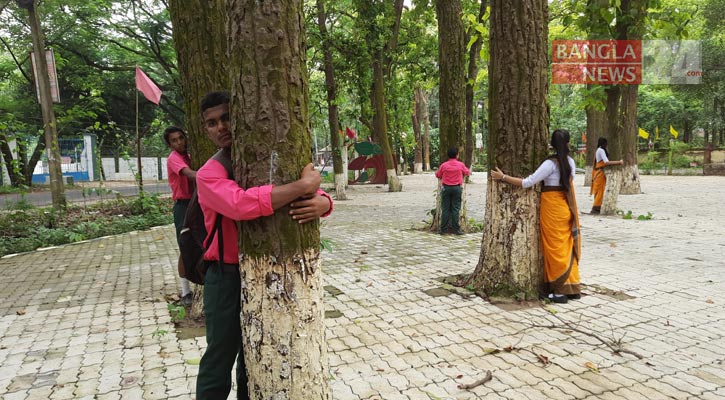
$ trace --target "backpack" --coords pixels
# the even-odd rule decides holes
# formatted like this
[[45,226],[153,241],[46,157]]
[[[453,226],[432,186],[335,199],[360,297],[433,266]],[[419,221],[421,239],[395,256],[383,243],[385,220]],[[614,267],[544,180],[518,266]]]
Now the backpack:
[[[219,264],[223,262],[222,214],[218,214],[213,228],[211,233],[207,234],[206,228],[204,222],[204,215],[201,207],[198,201],[198,194],[197,189],[195,189],[187,209],[179,238],[179,246],[184,272],[184,278],[196,284],[200,285],[204,285],[204,277],[208,267],[203,258],[206,251],[213,240],[214,236],[218,233],[219,237]],[[231,160],[227,154],[224,154],[223,150],[219,150],[212,158],[221,163],[227,171],[228,177],[232,178],[231,164]]]

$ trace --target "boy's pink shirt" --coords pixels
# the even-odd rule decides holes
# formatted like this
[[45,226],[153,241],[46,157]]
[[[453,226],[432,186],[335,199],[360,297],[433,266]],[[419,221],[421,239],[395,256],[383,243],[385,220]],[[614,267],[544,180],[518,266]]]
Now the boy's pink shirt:
[[[198,200],[204,214],[206,231],[211,233],[219,213],[223,214],[222,225],[224,247],[223,262],[229,264],[238,264],[238,233],[235,221],[249,220],[273,214],[271,194],[274,185],[267,185],[246,189],[240,188],[234,180],[228,178],[226,169],[217,160],[211,159],[198,171],[196,179]],[[203,259],[211,261],[217,261],[219,257],[218,234],[216,234]],[[323,195],[330,199],[329,195],[319,189],[317,193]],[[332,211],[332,200],[330,200],[330,209],[323,217],[329,215]]]
[[172,151],[167,160],[167,168],[168,180],[172,193],[172,200],[182,200],[191,198],[192,194],[191,186],[188,178],[181,173],[183,168],[190,168],[190,158],[189,154],[183,155],[176,151]]
[[435,176],[440,179],[442,178],[442,184],[450,186],[458,185],[462,184],[464,175],[466,176],[470,175],[470,171],[465,165],[465,164],[456,159],[449,159],[448,161],[444,162],[436,172]]

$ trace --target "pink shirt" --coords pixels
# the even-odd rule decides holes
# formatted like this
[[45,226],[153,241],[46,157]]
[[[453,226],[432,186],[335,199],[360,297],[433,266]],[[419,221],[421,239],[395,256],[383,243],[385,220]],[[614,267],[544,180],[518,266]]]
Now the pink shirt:
[[181,173],[183,168],[190,168],[190,157],[188,153],[184,155],[181,154],[176,151],[172,151],[167,160],[167,165],[168,181],[171,188],[173,200],[187,200],[191,198],[192,194],[191,186],[188,177],[187,177]]
[[[197,173],[196,179],[198,200],[204,215],[205,225],[207,232],[211,233],[219,213],[223,214],[222,221],[222,226],[224,246],[223,262],[229,264],[239,264],[238,232],[235,221],[250,220],[273,214],[271,195],[273,185],[267,185],[246,189],[240,188],[234,180],[228,178],[227,172],[223,165],[216,160],[210,159]],[[218,234],[216,234],[204,256],[204,260],[217,261],[219,257]],[[318,189],[318,193],[330,199],[329,195]],[[332,211],[332,201],[330,200],[330,209],[323,217],[329,215]]]
[[444,162],[436,172],[435,176],[440,179],[442,178],[442,184],[444,185],[453,186],[462,184],[464,175],[466,176],[470,175],[470,171],[465,165],[465,164],[456,159],[449,159],[448,161]]

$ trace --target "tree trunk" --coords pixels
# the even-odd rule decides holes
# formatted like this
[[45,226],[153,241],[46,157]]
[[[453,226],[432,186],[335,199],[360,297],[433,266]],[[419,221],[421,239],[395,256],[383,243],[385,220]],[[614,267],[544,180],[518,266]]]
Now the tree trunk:
[[431,171],[430,162],[430,122],[428,106],[428,102],[429,94],[423,93],[421,98],[422,104],[423,135],[422,139],[423,145],[423,170],[427,171]]
[[641,190],[637,159],[638,149],[637,103],[638,91],[639,85],[626,85],[621,88],[620,117],[622,131],[621,136],[623,141],[622,158],[624,161],[624,166],[622,169],[622,178],[620,194],[640,194]]
[[[490,34],[488,163],[492,167],[499,167],[508,175],[522,177],[531,174],[545,158],[547,146],[549,116],[546,101],[548,88],[547,51],[548,12],[546,0],[522,0],[514,8],[505,0],[492,0],[491,5]],[[540,197],[536,190],[528,190],[493,181],[489,177],[482,244],[478,265],[468,281],[478,290],[482,290],[488,295],[516,296],[520,298],[536,298],[543,280],[543,259],[540,241],[538,210]]]
[[[473,163],[473,152],[475,147],[473,125],[473,110],[475,106],[474,97],[474,92],[476,80],[478,73],[478,61],[483,39],[474,28],[471,33],[480,37],[471,46],[469,50],[468,68],[467,73],[465,96],[465,154],[463,158],[465,164],[469,169]],[[487,5],[487,0],[481,0],[477,22],[482,23],[486,11]],[[467,35],[465,41],[467,42],[471,35]]]
[[[612,189],[619,187],[623,194],[641,194],[639,175],[637,165],[637,109],[638,85],[614,85],[607,89],[608,99],[606,111],[609,125],[608,132],[611,138],[609,152],[615,155],[620,155],[624,161],[625,168],[618,174],[613,174],[616,178],[623,177],[625,181],[615,184],[608,178],[607,185],[613,184]],[[618,18],[616,28],[617,35],[616,40],[636,40],[641,39],[647,7],[647,0],[622,0],[621,5],[621,12],[630,18]],[[612,193],[608,187],[605,192],[604,203],[608,203],[607,194]],[[615,197],[613,208],[616,208],[616,195]],[[631,13],[636,10],[636,14]]]
[[[298,224],[288,216],[288,207],[282,207],[273,216],[240,223],[240,265],[242,284],[242,321],[243,343],[249,382],[250,399],[331,399],[324,325],[319,247],[319,223]],[[245,188],[268,184],[283,184],[297,179],[301,170],[310,160],[311,139],[308,106],[309,97],[305,55],[305,38],[303,4],[301,0],[262,2],[254,0],[227,0],[230,61],[229,65],[232,77],[231,127],[234,135],[233,154],[235,175]]]
[[188,135],[188,150],[191,155],[193,169],[198,170],[217,150],[215,146],[208,138],[201,119],[200,104],[202,98],[209,92],[230,89],[227,65],[227,37],[225,28],[226,10],[225,0],[169,0],[168,6],[173,26],[173,35],[177,56],[182,94],[184,98],[185,127]]
[[416,144],[415,149],[413,173],[421,173],[423,170],[423,137],[421,133],[421,121],[423,114],[422,110],[423,104],[423,89],[419,86],[414,89],[414,110],[412,116],[412,120],[415,142]]
[[[439,155],[441,163],[447,160],[447,150],[452,147],[458,147],[460,156],[466,156],[466,139],[464,135],[466,131],[466,95],[465,40],[465,32],[462,20],[462,5],[460,0],[436,0],[436,10],[438,22],[440,88],[439,92],[440,110],[439,136],[440,140]],[[466,211],[462,202],[459,218],[460,229],[464,232],[468,230],[468,225],[465,219]],[[432,231],[438,231],[440,226],[436,224],[441,218],[435,218],[431,227]],[[441,202],[437,201],[436,214],[438,217],[442,213]]]
[[465,37],[462,19],[461,20],[462,8],[461,0],[436,0],[436,10],[438,19],[440,94],[440,119],[439,128],[440,146],[439,151],[441,163],[446,160],[448,148],[457,146],[461,152],[465,154],[465,111],[466,102],[465,98],[466,88],[465,78],[466,74],[465,63]]
[[33,172],[37,164],[40,160],[44,151],[46,146],[45,141],[45,137],[43,134],[39,139],[29,160],[24,166],[24,178],[27,185],[31,185]]
[[339,119],[337,101],[337,92],[334,66],[332,48],[326,27],[327,14],[326,14],[323,0],[316,0],[317,16],[317,21],[321,36],[325,81],[328,109],[328,122],[330,129],[331,146],[332,151],[335,186],[335,195],[337,200],[347,200],[346,189],[347,180],[343,173],[343,165],[340,151],[341,143],[339,128]]
[[[387,115],[385,107],[384,73],[382,61],[384,55],[381,51],[374,55],[374,60],[372,61],[373,79],[372,91],[373,125],[374,136],[378,141],[382,149],[386,171],[388,187],[390,192],[398,192],[402,191],[402,185],[396,173],[390,140],[387,128]],[[376,171],[376,173],[382,173],[382,171]]]
[[613,166],[608,166],[604,171],[606,178],[605,194],[604,195],[600,213],[603,215],[612,215],[616,214],[617,208],[617,202],[618,196],[621,190],[622,180],[622,173],[623,167]]
[[[11,186],[18,187],[22,184],[25,184],[25,178],[22,170],[18,170],[15,166],[20,163],[14,158],[7,139],[4,135],[0,137],[0,153],[2,153],[2,160],[6,168],[10,180]],[[2,169],[0,167],[0,173],[2,173]]]
[[[227,38],[225,26],[226,10],[225,0],[169,0],[168,6],[173,27],[173,36],[177,57],[184,111],[186,130],[188,138],[188,150],[191,157],[191,168],[197,170],[217,151],[216,147],[208,138],[204,128],[200,108],[200,102],[207,93],[222,90],[230,90],[227,64]],[[203,315],[203,285],[194,285],[194,300],[188,316],[200,319]]]
[[686,143],[690,143],[692,134],[691,129],[689,118],[687,118],[688,112],[687,108],[685,108],[685,114],[683,132],[683,142]]
[[587,126],[586,157],[586,173],[584,186],[591,186],[591,178],[593,166],[595,163],[595,156],[597,148],[597,142],[599,137],[606,136],[606,116],[604,110],[597,110],[591,106],[587,106],[586,109]]
[[62,177],[61,162],[61,157],[57,134],[57,123],[51,98],[50,83],[45,53],[44,37],[36,8],[37,0],[21,6],[27,8],[32,39],[33,51],[35,55],[36,75],[36,80],[43,122],[46,147],[46,153],[48,161],[51,195],[53,208],[57,210],[64,210],[67,205]]

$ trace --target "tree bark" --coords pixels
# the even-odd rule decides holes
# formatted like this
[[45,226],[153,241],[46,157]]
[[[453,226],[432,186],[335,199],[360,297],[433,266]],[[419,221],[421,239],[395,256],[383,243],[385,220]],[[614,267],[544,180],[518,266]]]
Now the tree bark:
[[[439,89],[440,111],[439,136],[440,140],[439,159],[442,163],[448,159],[447,152],[450,147],[457,147],[461,156],[465,157],[466,151],[466,101],[465,34],[462,18],[462,5],[461,0],[436,0],[436,11],[438,23],[440,91]],[[466,215],[465,203],[462,202],[459,217],[460,228],[464,232],[468,230]],[[438,231],[440,218],[433,219],[431,230]],[[442,215],[441,202],[437,200],[436,216]]]
[[586,173],[584,186],[591,186],[591,182],[593,166],[595,163],[595,158],[597,147],[597,142],[600,137],[606,136],[606,116],[604,110],[598,110],[591,106],[587,106],[586,109],[587,126],[586,159]]
[[[465,150],[464,163],[469,169],[473,163],[473,153],[475,145],[474,141],[473,122],[473,110],[475,106],[474,97],[474,92],[476,80],[478,73],[478,60],[480,57],[480,52],[482,45],[483,38],[479,37],[471,46],[469,53],[465,98]],[[481,0],[477,21],[483,24],[483,18],[485,14],[487,6],[487,0]],[[473,35],[478,35],[477,31],[473,30]],[[469,38],[471,35],[467,35]]]
[[323,65],[325,76],[325,81],[328,109],[328,122],[330,129],[331,146],[332,151],[335,186],[335,195],[337,200],[346,200],[347,196],[346,192],[347,178],[343,173],[344,170],[340,148],[341,148],[341,139],[339,129],[339,119],[337,101],[337,90],[332,50],[333,50],[327,30],[326,24],[327,16],[325,9],[323,0],[316,0],[317,16],[317,22],[322,40]]
[[[608,99],[606,111],[609,125],[608,132],[612,149],[607,149],[613,154],[621,155],[625,166],[622,170],[623,174],[613,174],[613,176],[621,177],[626,180],[612,187],[619,187],[623,194],[641,194],[639,175],[637,165],[637,107],[638,85],[614,85],[607,88]],[[641,39],[647,7],[647,0],[621,0],[621,13],[629,16],[629,18],[618,18],[616,28],[617,40],[634,40]],[[610,193],[609,187],[605,192],[604,203],[608,202],[606,193]],[[613,183],[608,178],[607,185]],[[614,207],[616,209],[616,196]],[[631,13],[636,10],[636,14]]]
[[[200,104],[203,97],[210,92],[230,89],[227,65],[227,38],[225,24],[226,15],[225,0],[169,0],[168,6],[173,27],[173,35],[176,52],[184,106],[185,126],[188,138],[188,150],[191,156],[191,168],[197,170],[217,151],[216,146],[208,138],[203,125]],[[195,285],[193,302],[189,315],[193,318],[201,318],[203,314],[203,285]]]
[[[331,399],[324,326],[319,248],[319,223],[298,224],[288,216],[289,207],[282,207],[272,216],[240,223],[240,264],[242,284],[242,321],[243,343],[249,381],[249,399]],[[232,78],[231,128],[235,137],[232,150],[235,175],[244,188],[268,184],[283,184],[297,179],[303,167],[309,162],[311,141],[308,106],[309,97],[305,55],[305,38],[303,4],[301,0],[262,2],[255,0],[227,0],[230,59],[229,65]]]
[[27,9],[28,13],[35,59],[37,84],[43,122],[47,157],[48,161],[51,195],[53,208],[57,210],[65,209],[67,204],[62,177],[61,158],[57,135],[57,123],[53,108],[50,90],[50,80],[46,60],[44,38],[36,7],[37,1],[28,1],[17,3]]
[[[548,12],[546,0],[526,0],[518,2],[515,8],[503,0],[492,0],[490,26],[489,109],[488,161],[491,168],[500,167],[507,175],[523,177],[532,173],[545,158],[547,146],[549,115],[546,101],[548,88],[547,55]],[[487,193],[484,230],[479,261],[475,270],[468,280],[473,286],[489,295],[515,296],[519,298],[535,298],[540,290],[543,279],[543,260],[540,242],[538,211],[540,194],[535,190],[528,190],[493,181],[489,179]]]
[[458,147],[463,155],[465,152],[465,141],[464,134],[466,130],[465,121],[466,99],[465,101],[466,86],[465,79],[466,75],[465,60],[465,34],[461,16],[462,12],[461,0],[436,0],[436,10],[438,22],[440,91],[439,90],[440,106],[440,118],[439,129],[440,145],[439,152],[441,163],[447,159],[447,152],[449,147]]
[[616,214],[617,208],[617,199],[621,191],[622,179],[622,172],[625,167],[610,166],[604,169],[606,180],[605,194],[604,195],[600,213],[603,215],[612,215]]
[[429,95],[426,93],[424,91],[421,98],[422,104],[423,135],[422,139],[423,145],[423,170],[428,171],[431,169],[430,164],[430,122],[428,106],[428,101]]
[[[387,128],[387,118],[385,98],[384,73],[382,61],[384,54],[380,50],[374,57],[372,62],[373,78],[372,93],[373,123],[374,137],[378,139],[379,143],[382,148],[386,171],[388,187],[390,192],[398,192],[402,191],[402,185],[396,173],[392,150],[389,136]],[[375,173],[380,173],[383,171],[378,171]]]
[[[5,166],[10,180],[11,186],[18,187],[22,184],[25,184],[25,178],[22,170],[19,170],[14,166],[20,163],[15,159],[10,148],[9,142],[3,134],[0,138],[0,153],[2,153],[2,160]],[[0,174],[2,171],[0,167]]]
[[201,99],[209,92],[230,89],[227,63],[227,37],[225,27],[226,12],[224,0],[169,0],[168,5],[173,27],[173,36],[177,55],[182,94],[184,99],[185,124],[188,137],[188,149],[192,159],[192,168],[197,170],[217,151],[215,145],[209,140],[203,127],[200,108]]
[[423,106],[423,89],[419,86],[414,89],[414,110],[412,116],[412,122],[415,141],[416,144],[414,152],[414,164],[413,173],[419,173],[423,172],[423,137],[421,131],[421,121],[423,114],[422,108]]
[[639,85],[626,85],[621,88],[620,117],[622,131],[621,136],[623,141],[622,158],[625,162],[621,172],[622,181],[621,183],[620,194],[640,194],[641,190],[637,159],[638,149],[637,102]]

